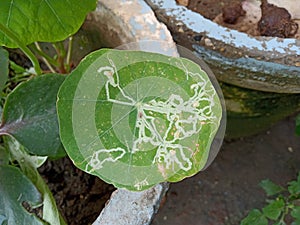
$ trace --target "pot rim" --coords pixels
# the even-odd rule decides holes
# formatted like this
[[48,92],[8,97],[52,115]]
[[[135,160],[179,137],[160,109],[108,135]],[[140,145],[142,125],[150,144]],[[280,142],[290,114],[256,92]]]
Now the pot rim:
[[164,10],[165,15],[172,17],[181,22],[188,28],[195,32],[224,43],[233,47],[251,51],[268,53],[267,54],[274,57],[278,57],[284,55],[300,55],[300,40],[292,38],[264,37],[266,36],[255,37],[239,31],[224,27],[210,20],[205,18],[201,15],[181,5],[177,5],[175,0],[164,1],[160,0],[146,0],[146,2],[154,8],[159,8],[159,10]]

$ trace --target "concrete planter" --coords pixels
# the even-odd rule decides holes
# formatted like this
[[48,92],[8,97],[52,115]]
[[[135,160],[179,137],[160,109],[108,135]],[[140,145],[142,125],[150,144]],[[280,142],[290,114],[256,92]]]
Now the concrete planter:
[[253,134],[268,127],[275,122],[299,110],[300,110],[300,40],[262,37],[252,37],[246,34],[220,26],[183,6],[178,6],[174,0],[167,1],[155,0],[146,0],[155,12],[158,19],[167,25],[177,43],[186,47],[192,50],[206,62],[215,74],[218,80],[222,82],[221,86],[225,97],[228,118],[227,123],[227,137],[235,137]]

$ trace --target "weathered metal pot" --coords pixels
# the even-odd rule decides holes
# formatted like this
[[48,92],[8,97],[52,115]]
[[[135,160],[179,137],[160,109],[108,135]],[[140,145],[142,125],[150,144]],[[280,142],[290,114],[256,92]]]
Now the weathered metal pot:
[[267,128],[272,124],[281,119],[300,110],[300,40],[263,37],[252,37],[244,33],[223,27],[184,7],[176,4],[175,0],[166,1],[156,0],[145,0],[155,12],[158,19],[167,25],[177,43],[186,47],[192,50],[206,62],[214,73],[221,84],[226,103],[228,119],[227,122],[227,137],[238,137],[256,133]]

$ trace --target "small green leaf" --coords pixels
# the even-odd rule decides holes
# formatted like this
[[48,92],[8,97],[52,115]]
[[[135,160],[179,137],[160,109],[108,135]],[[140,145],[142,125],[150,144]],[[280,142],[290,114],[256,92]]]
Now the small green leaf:
[[59,88],[65,78],[64,76],[57,74],[49,74],[36,77],[26,82],[22,83],[8,95],[3,111],[2,123],[0,127],[0,134],[10,135],[17,139],[32,154],[44,156],[51,156],[55,157],[64,154],[62,148],[59,136],[59,132],[56,109],[56,96]]
[[277,199],[268,204],[267,206],[263,208],[263,214],[268,218],[273,220],[277,220],[282,213],[285,208],[285,204],[284,200],[280,198],[281,199]]
[[278,185],[274,183],[268,179],[261,181],[259,185],[264,189],[268,197],[269,196],[270,196],[278,194],[284,191],[285,189],[279,185]]
[[[15,138],[8,136],[2,138],[5,144],[9,150],[11,159],[13,161],[15,160],[22,164],[24,164],[28,165],[33,168],[38,168],[44,164],[48,157],[47,156],[43,156],[31,155],[25,150],[24,146],[21,145]],[[23,174],[24,172],[26,176],[30,178],[30,177],[23,169]],[[22,170],[22,166],[21,164],[21,168]]]
[[291,215],[297,222],[298,220],[300,225],[300,206],[296,206],[292,209],[291,213]]
[[11,70],[16,74],[24,74],[29,72],[24,68],[25,67],[20,66],[14,62],[12,61],[10,61],[9,64]]
[[111,50],[103,49],[88,55],[67,78],[60,89],[57,102],[61,139],[68,154],[73,161],[80,169],[100,177],[107,182],[130,190],[141,191],[164,181],[177,182],[198,172],[205,166],[209,153],[211,144],[218,129],[222,115],[222,108],[217,94],[207,75],[198,65],[191,61],[183,58],[177,58],[148,52]]
[[0,93],[2,89],[3,89],[8,78],[9,69],[8,71],[9,64],[9,61],[8,52],[4,49],[1,47],[0,48]]
[[298,114],[296,118],[296,127],[295,131],[296,135],[300,136],[300,114]]
[[288,190],[290,193],[291,194],[300,194],[300,173],[299,173],[296,181],[293,181],[289,182]]
[[264,215],[257,209],[252,209],[249,214],[241,221],[241,225],[268,225],[268,221]]
[[[0,23],[4,25],[16,34],[21,42],[27,45],[36,41],[51,42],[60,41],[75,33],[81,26],[85,18],[87,13],[95,9],[96,5],[96,0],[39,0],[23,1],[25,0],[1,0],[0,5]],[[2,45],[13,48],[14,47],[19,47],[9,39],[5,34],[0,32],[0,46]]]
[[39,225],[46,224],[39,219],[34,215],[29,213],[22,205],[22,203],[26,202],[32,207],[38,206],[41,202],[41,197],[39,192],[26,176],[22,174],[20,170],[15,167],[9,166],[0,166],[0,194],[0,221],[5,224],[23,225],[26,224],[35,225]]

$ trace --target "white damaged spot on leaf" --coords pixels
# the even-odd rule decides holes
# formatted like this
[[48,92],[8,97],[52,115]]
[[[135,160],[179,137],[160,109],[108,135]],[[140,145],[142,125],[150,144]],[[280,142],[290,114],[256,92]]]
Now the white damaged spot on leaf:
[[[107,162],[115,162],[122,158],[126,153],[126,152],[124,149],[120,148],[115,148],[111,149],[102,149],[94,152],[86,167],[86,170],[90,172],[94,171],[95,170],[100,169],[102,168],[104,163]],[[93,169],[88,169],[91,167]]]

